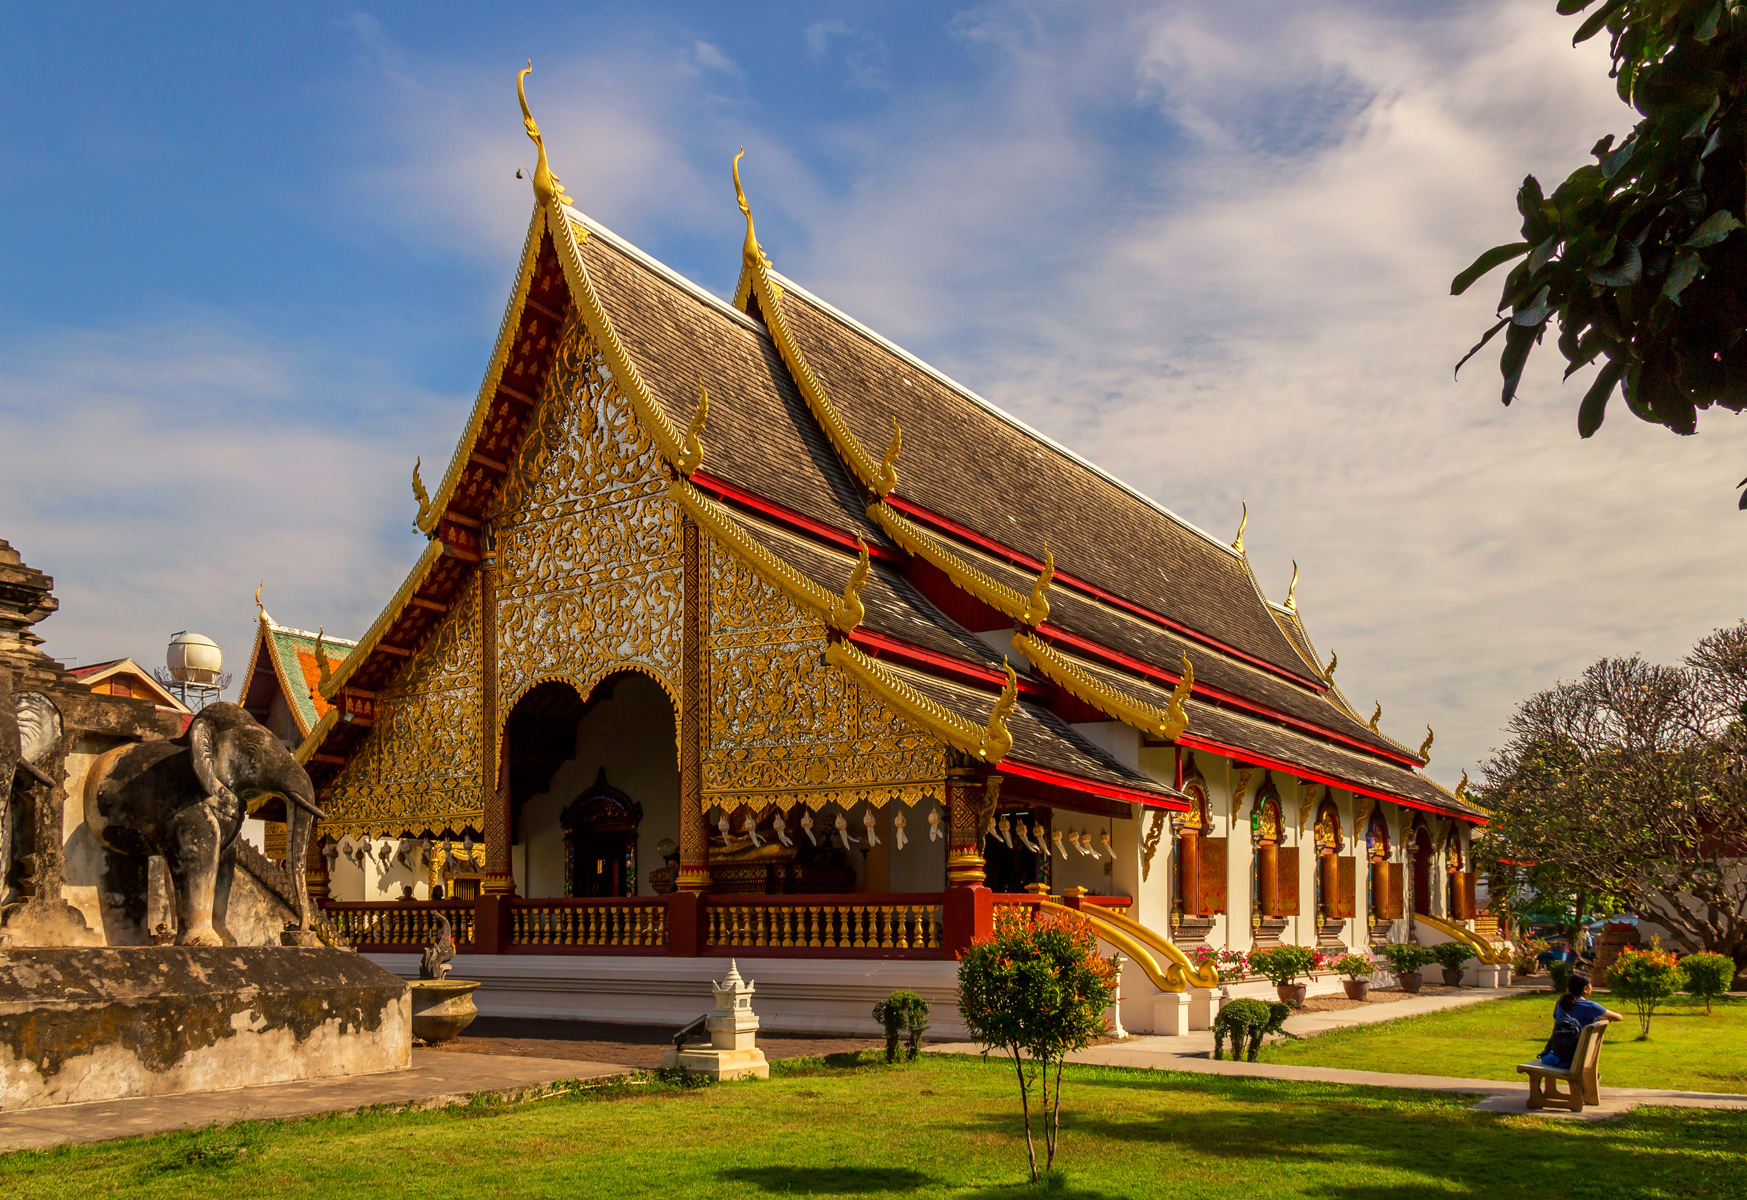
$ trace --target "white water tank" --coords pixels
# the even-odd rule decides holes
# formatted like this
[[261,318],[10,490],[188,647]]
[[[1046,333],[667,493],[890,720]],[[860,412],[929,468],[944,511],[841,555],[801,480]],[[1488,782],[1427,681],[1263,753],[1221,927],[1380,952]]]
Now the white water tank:
[[173,680],[177,682],[208,684],[216,680],[222,669],[222,653],[218,645],[210,639],[197,633],[182,631],[173,635],[167,648],[166,663]]

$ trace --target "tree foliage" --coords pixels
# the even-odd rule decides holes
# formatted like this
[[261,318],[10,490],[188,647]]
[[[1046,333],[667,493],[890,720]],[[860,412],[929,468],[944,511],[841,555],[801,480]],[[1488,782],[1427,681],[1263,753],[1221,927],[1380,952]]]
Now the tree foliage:
[[1623,948],[1607,971],[1606,985],[1613,992],[1631,1003],[1640,1025],[1639,1041],[1647,1039],[1654,1012],[1662,1003],[1674,995],[1685,983],[1684,974],[1675,956],[1656,947],[1646,949]]
[[1581,894],[1611,897],[1668,930],[1670,942],[1684,952],[1720,952],[1747,969],[1747,660],[1747,621],[1702,639],[1679,667],[1660,666],[1635,657],[1601,660],[1574,680],[1526,699],[1509,722],[1510,742],[1485,765],[1477,800],[1492,810],[1491,826],[1476,851],[1482,865],[1507,895],[1539,880],[1552,880]]
[[1031,1085],[1041,1079],[1048,1168],[1053,1166],[1058,1145],[1062,1068],[1066,1054],[1091,1044],[1109,1028],[1104,1013],[1115,997],[1116,977],[1114,962],[1099,955],[1091,924],[1077,915],[1044,913],[1032,919],[1028,909],[1003,905],[991,936],[977,941],[959,956],[960,1013],[976,1040],[988,1048],[1000,1048],[1012,1056],[1018,1080],[1032,1181],[1040,1177],[1031,1128],[1029,1101]]
[[1747,235],[1738,234],[1747,215],[1747,0],[1557,0],[1560,14],[1584,14],[1573,43],[1608,33],[1618,95],[1642,117],[1623,141],[1611,134],[1594,144],[1592,158],[1546,195],[1535,176],[1527,177],[1517,195],[1522,239],[1487,250],[1451,282],[1455,295],[1495,268],[1520,259],[1505,278],[1496,322],[1462,362],[1502,332],[1503,403],[1512,402],[1528,357],[1556,319],[1566,376],[1599,360],[1603,365],[1578,406],[1578,433],[1587,438],[1599,428],[1617,386],[1632,414],[1685,435],[1695,432],[1697,411],[1714,405],[1739,413],[1747,402]]

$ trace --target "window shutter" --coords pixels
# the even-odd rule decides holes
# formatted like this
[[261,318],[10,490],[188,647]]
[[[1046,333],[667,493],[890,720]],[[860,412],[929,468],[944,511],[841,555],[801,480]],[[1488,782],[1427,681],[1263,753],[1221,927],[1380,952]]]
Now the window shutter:
[[1198,915],[1210,916],[1226,912],[1228,892],[1228,838],[1204,838],[1201,844],[1201,905]]
[[1281,846],[1276,850],[1276,892],[1278,912],[1267,915],[1280,916],[1296,916],[1299,912],[1299,891],[1298,848]]
[[1391,862],[1383,865],[1387,867],[1389,878],[1387,896],[1388,904],[1387,919],[1401,919],[1404,914],[1404,881],[1400,863]]
[[1462,919],[1472,919],[1476,914],[1476,876],[1472,870],[1462,872],[1459,894],[1463,908],[1461,915]]
[[1335,900],[1335,915],[1340,918],[1353,918],[1356,914],[1356,859],[1351,856],[1337,857],[1337,894]]

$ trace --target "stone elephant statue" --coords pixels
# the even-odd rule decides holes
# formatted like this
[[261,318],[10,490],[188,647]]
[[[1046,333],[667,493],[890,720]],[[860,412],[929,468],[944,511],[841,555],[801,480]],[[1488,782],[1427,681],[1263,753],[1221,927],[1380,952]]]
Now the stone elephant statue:
[[10,670],[0,665],[0,901],[11,899],[15,832],[18,816],[13,803],[14,784],[36,782],[52,789],[55,781],[35,764],[45,758],[61,739],[63,728],[60,712],[44,693],[32,691],[13,693]]
[[90,769],[84,799],[85,822],[107,851],[104,890],[121,896],[128,916],[138,923],[145,914],[149,856],[162,854],[170,875],[177,907],[180,945],[225,945],[214,920],[227,907],[235,863],[235,842],[253,801],[274,796],[285,804],[288,872],[295,888],[300,929],[310,929],[310,910],[303,870],[315,820],[326,815],[316,804],[312,782],[288,748],[237,704],[216,701],[197,713],[183,737],[123,746],[104,754]]

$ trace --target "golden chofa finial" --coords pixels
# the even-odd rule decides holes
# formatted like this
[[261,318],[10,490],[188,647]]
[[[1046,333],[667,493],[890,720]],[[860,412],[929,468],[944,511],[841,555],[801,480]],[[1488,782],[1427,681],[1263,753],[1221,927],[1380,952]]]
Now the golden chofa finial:
[[1233,543],[1232,548],[1241,555],[1244,554],[1244,533],[1247,526],[1247,502],[1242,502],[1242,516],[1240,520],[1240,525]]
[[769,260],[764,255],[756,237],[753,219],[740,179],[739,164],[745,153],[743,145],[733,159],[732,171],[738,205],[746,220],[746,233],[743,249],[743,259],[748,267],[756,269],[760,266],[769,267]]
[[1368,723],[1369,729],[1373,732],[1379,732],[1379,727],[1382,711],[1381,703],[1377,701],[1374,713]]
[[259,581],[254,594],[254,600],[257,605],[258,612],[258,616],[264,619],[264,606],[261,599],[261,592],[264,587],[264,579]]
[[529,108],[525,93],[524,77],[532,71],[531,58],[526,68],[520,71],[517,78],[517,92],[527,134],[537,147],[538,157],[533,183],[537,198],[543,203],[549,204],[555,201],[567,205],[573,204],[571,198],[564,194],[564,190],[558,178],[551,172],[541,132]]
[[1188,729],[1189,721],[1186,704],[1192,694],[1194,682],[1194,671],[1186,652],[1181,657],[1182,672],[1168,704],[1163,731],[1165,740],[1174,741]]
[[1456,797],[1466,799],[1465,795],[1469,782],[1468,772],[1464,769],[1459,782],[1453,793]]
[[686,435],[681,461],[678,465],[682,474],[689,475],[700,466],[703,458],[703,447],[701,439],[707,423],[709,407],[707,391],[702,383],[699,383],[699,401]]
[[1299,573],[1298,563],[1293,559],[1293,573],[1289,588],[1288,595],[1283,606],[1288,610],[1295,612],[1296,607],[1295,598],[1296,585],[1298,581]]
[[418,504],[418,510],[415,519],[415,528],[423,528],[430,514],[431,502],[428,492],[419,475],[423,457],[415,458],[415,466],[412,476],[411,486]]
[[318,627],[318,633],[313,651],[318,671],[318,679],[317,692],[324,692],[328,688],[331,677],[331,670],[325,650],[324,639],[325,627]]
[[1032,587],[1026,608],[1020,618],[1021,623],[1032,628],[1037,628],[1047,617],[1051,608],[1046,593],[1052,581],[1055,567],[1052,551],[1046,543],[1044,547],[1044,559],[1042,568]]
[[1331,652],[1331,657],[1327,665],[1322,672],[1325,681],[1332,683],[1333,676],[1338,664],[1338,652]]
[[895,489],[897,481],[895,464],[902,449],[902,430],[895,415],[892,419],[893,436],[880,463],[878,472],[871,485],[876,495],[882,499]]
[[844,633],[852,632],[865,617],[865,607],[859,596],[859,592],[865,583],[871,568],[870,554],[866,542],[857,535],[859,557],[848,578],[843,595],[832,604],[831,622],[834,627]]
[[1427,729],[1427,736],[1420,747],[1418,753],[1420,758],[1425,762],[1429,762],[1429,751],[1434,743],[1435,735],[1433,728],[1428,724]]

